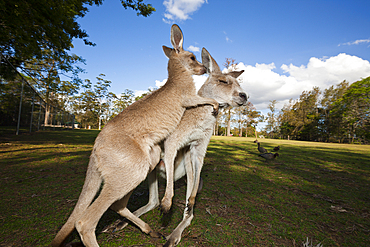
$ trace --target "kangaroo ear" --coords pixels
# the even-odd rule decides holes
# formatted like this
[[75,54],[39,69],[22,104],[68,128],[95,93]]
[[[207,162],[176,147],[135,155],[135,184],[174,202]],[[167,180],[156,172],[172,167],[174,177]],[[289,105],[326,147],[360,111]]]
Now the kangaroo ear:
[[164,46],[162,46],[164,52],[167,57],[170,58],[170,55],[173,50],[174,49]]
[[234,77],[235,78],[237,78],[245,71],[243,70],[239,71],[233,71],[226,74],[228,74]]
[[172,45],[177,53],[178,53],[183,50],[183,35],[181,30],[178,25],[174,24],[173,24],[171,28],[171,41]]
[[213,58],[205,48],[202,48],[202,61],[203,65],[207,68],[207,73],[213,73],[217,72],[221,73],[221,71],[217,63],[216,62]]

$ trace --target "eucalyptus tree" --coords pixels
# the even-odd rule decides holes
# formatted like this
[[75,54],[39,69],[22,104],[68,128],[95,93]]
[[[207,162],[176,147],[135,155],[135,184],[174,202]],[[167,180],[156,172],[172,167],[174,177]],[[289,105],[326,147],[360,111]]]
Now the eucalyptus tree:
[[348,89],[349,83],[345,80],[335,86],[333,85],[323,91],[322,96],[320,101],[321,109],[321,115],[320,124],[322,135],[322,139],[328,142],[339,138],[340,139],[341,134],[344,130],[340,127],[343,125],[342,116],[340,112],[339,108],[335,109],[336,108],[334,103],[343,97],[344,92]]
[[252,133],[254,132],[256,135],[256,127],[258,123],[261,116],[260,112],[256,111],[256,109],[252,103],[248,101],[247,105],[235,108],[235,113],[236,117],[235,121],[238,123],[239,135],[240,136],[242,136],[243,130],[244,127],[246,132],[245,136],[248,137],[248,126],[250,126],[249,130],[255,129]]
[[350,137],[353,143],[355,137],[359,137],[365,140],[370,139],[370,77],[368,77],[359,81],[352,83],[343,94],[343,96],[334,102],[334,108],[332,111],[333,113],[341,116],[343,125],[341,126],[345,133],[346,137]]
[[267,123],[267,124],[265,128],[266,130],[266,132],[268,132],[271,138],[274,138],[276,133],[277,133],[277,110],[276,108],[277,100],[270,100],[270,102],[268,106],[268,109],[271,111],[267,113],[267,119],[266,117]]
[[111,108],[115,98],[116,100],[116,95],[108,90],[112,81],[104,79],[105,74],[101,74],[96,78],[97,80],[95,84],[94,84],[88,79],[85,80],[85,84],[83,85],[84,91],[74,98],[74,111],[78,119],[83,125],[87,126],[91,126],[95,128],[101,129],[103,121],[103,124],[108,121],[111,115]]

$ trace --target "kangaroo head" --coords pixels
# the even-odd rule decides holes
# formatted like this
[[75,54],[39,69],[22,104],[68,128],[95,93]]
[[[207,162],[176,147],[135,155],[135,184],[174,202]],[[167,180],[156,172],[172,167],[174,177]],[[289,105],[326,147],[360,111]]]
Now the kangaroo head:
[[173,24],[171,28],[171,41],[173,48],[168,48],[170,47],[163,46],[164,54],[170,59],[169,63],[169,73],[171,73],[170,68],[171,68],[170,63],[172,63],[173,69],[182,69],[179,67],[183,67],[193,75],[201,75],[206,73],[206,69],[204,65],[197,61],[195,55],[192,53],[183,49],[183,35],[181,30],[177,24]]
[[202,50],[202,61],[206,68],[209,75],[208,79],[206,81],[198,92],[199,95],[203,97],[213,98],[218,102],[220,107],[233,106],[239,106],[246,105],[249,98],[247,94],[240,86],[236,78],[240,76],[244,71],[234,71],[226,73],[222,73],[217,63],[204,47]]

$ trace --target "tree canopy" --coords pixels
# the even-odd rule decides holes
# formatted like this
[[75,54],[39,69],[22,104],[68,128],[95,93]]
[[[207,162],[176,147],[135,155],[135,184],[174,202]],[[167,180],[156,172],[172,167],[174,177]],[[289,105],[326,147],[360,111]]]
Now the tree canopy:
[[[76,20],[85,16],[88,11],[88,6],[97,5],[101,5],[104,0],[61,0],[57,1],[39,0],[0,0],[0,59],[1,63],[0,70],[0,76],[5,78],[10,77],[8,65],[2,58],[3,56],[16,67],[21,66],[26,60],[33,59],[42,59],[44,48],[52,50],[56,58],[66,54],[71,47],[73,39],[82,39],[86,45],[95,45],[93,42],[89,41],[87,32],[81,28]],[[136,11],[138,15],[149,16],[155,9],[149,4],[143,3],[143,0],[120,0],[124,8],[130,8]]]

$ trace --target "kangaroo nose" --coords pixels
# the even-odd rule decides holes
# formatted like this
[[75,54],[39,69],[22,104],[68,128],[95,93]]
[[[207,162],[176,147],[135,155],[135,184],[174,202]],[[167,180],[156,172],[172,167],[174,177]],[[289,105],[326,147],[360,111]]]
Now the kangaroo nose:
[[245,94],[247,93],[239,93],[239,96],[244,99],[247,100],[248,98],[249,97]]

